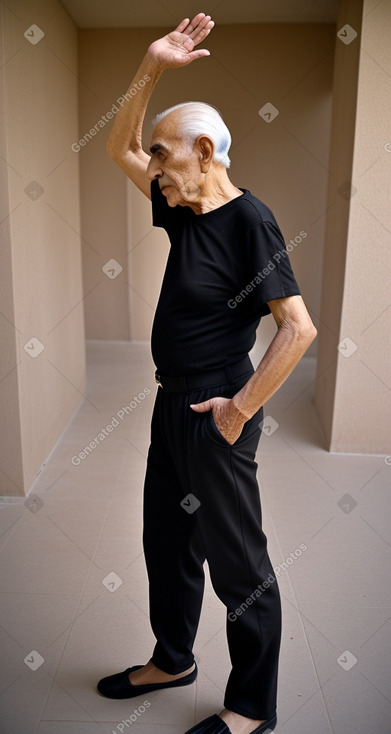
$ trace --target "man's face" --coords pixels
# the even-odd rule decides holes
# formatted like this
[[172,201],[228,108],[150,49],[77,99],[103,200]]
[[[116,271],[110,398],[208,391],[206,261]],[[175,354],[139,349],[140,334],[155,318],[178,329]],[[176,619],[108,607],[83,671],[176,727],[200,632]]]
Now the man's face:
[[196,205],[200,199],[203,177],[201,171],[199,150],[196,143],[192,148],[190,144],[180,136],[180,112],[176,111],[168,115],[155,127],[152,137],[150,150],[151,156],[147,171],[148,177],[152,180],[158,178],[160,187],[170,207],[178,205],[187,206]]

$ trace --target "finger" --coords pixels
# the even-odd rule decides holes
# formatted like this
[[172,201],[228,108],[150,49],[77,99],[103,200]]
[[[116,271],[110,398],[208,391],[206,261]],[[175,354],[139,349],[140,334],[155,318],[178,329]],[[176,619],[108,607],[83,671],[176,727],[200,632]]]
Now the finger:
[[[190,24],[194,30],[204,19],[206,17],[204,13],[198,13],[198,14],[194,16],[192,20],[191,19]],[[210,18],[210,16],[207,17]]]
[[191,404],[190,407],[191,408],[196,412],[206,412],[211,410],[212,408],[212,400],[210,399],[203,402],[196,404]]
[[174,30],[174,32],[179,32],[183,33],[185,28],[187,27],[190,21],[189,22],[189,18],[186,18],[181,21],[181,22]]
[[[196,16],[190,21],[187,18],[187,24],[182,31],[184,33],[188,34],[188,35],[192,33],[198,25],[205,18],[205,14],[201,13],[200,13]],[[183,24],[183,20],[182,22],[181,26]]]
[[210,32],[214,26],[214,21],[211,20],[211,16],[205,16],[199,24],[195,26],[192,24],[190,24],[189,29],[192,28],[189,34],[193,39],[200,34]]
[[213,25],[209,28],[205,28],[198,32],[195,36],[192,33],[190,37],[193,41],[195,46],[196,45],[197,45],[203,41],[209,34],[214,26],[214,24],[212,20]]
[[212,20],[210,15],[207,15],[198,25],[195,29],[196,30],[202,30],[207,29],[211,30],[211,29],[214,25],[214,21]]
[[186,58],[185,61],[186,63],[190,63],[195,60],[204,57],[210,56],[210,52],[206,49],[202,49],[200,50],[188,53]]
[[203,17],[200,17],[198,21],[195,18],[195,20],[191,22],[191,24],[194,30],[201,29],[205,27],[211,20],[211,16],[209,15],[199,14]]

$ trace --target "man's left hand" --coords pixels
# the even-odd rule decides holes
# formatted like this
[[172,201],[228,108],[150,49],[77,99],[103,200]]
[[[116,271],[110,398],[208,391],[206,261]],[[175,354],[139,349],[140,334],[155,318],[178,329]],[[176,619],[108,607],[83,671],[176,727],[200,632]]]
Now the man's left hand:
[[196,412],[206,412],[211,410],[216,425],[219,431],[227,442],[232,445],[239,437],[242,431],[244,425],[247,419],[239,410],[235,405],[233,399],[218,397],[214,397],[200,403],[189,405]]

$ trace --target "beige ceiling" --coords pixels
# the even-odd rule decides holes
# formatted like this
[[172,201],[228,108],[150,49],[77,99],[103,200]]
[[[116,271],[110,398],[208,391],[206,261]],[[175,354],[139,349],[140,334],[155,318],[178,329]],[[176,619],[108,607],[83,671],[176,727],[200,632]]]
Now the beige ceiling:
[[83,28],[153,27],[171,26],[185,17],[191,17],[200,11],[210,14],[217,23],[224,24],[257,23],[336,23],[338,0],[210,0],[206,2],[191,0],[61,0],[78,27]]

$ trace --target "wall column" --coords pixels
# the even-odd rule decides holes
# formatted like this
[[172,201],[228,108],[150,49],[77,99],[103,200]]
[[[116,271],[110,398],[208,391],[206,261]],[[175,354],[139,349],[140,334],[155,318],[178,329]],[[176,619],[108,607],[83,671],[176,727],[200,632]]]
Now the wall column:
[[329,190],[322,292],[321,323],[319,339],[316,398],[316,405],[327,439],[327,446],[331,451],[361,453],[386,453],[390,451],[391,380],[390,375],[391,351],[390,328],[391,302],[390,287],[391,277],[391,140],[388,122],[391,93],[391,5],[385,2],[375,5],[370,1],[343,0],[340,4],[337,31],[349,25],[336,40]]
[[35,3],[19,2],[17,14],[3,3],[0,8],[1,73],[0,152],[0,224],[2,265],[0,269],[0,321],[1,353],[0,376],[0,495],[26,495],[83,397],[85,378],[85,357],[80,225],[78,157],[71,149],[72,142],[78,139],[77,54],[77,28],[60,2],[51,4],[51,15],[44,0]]

